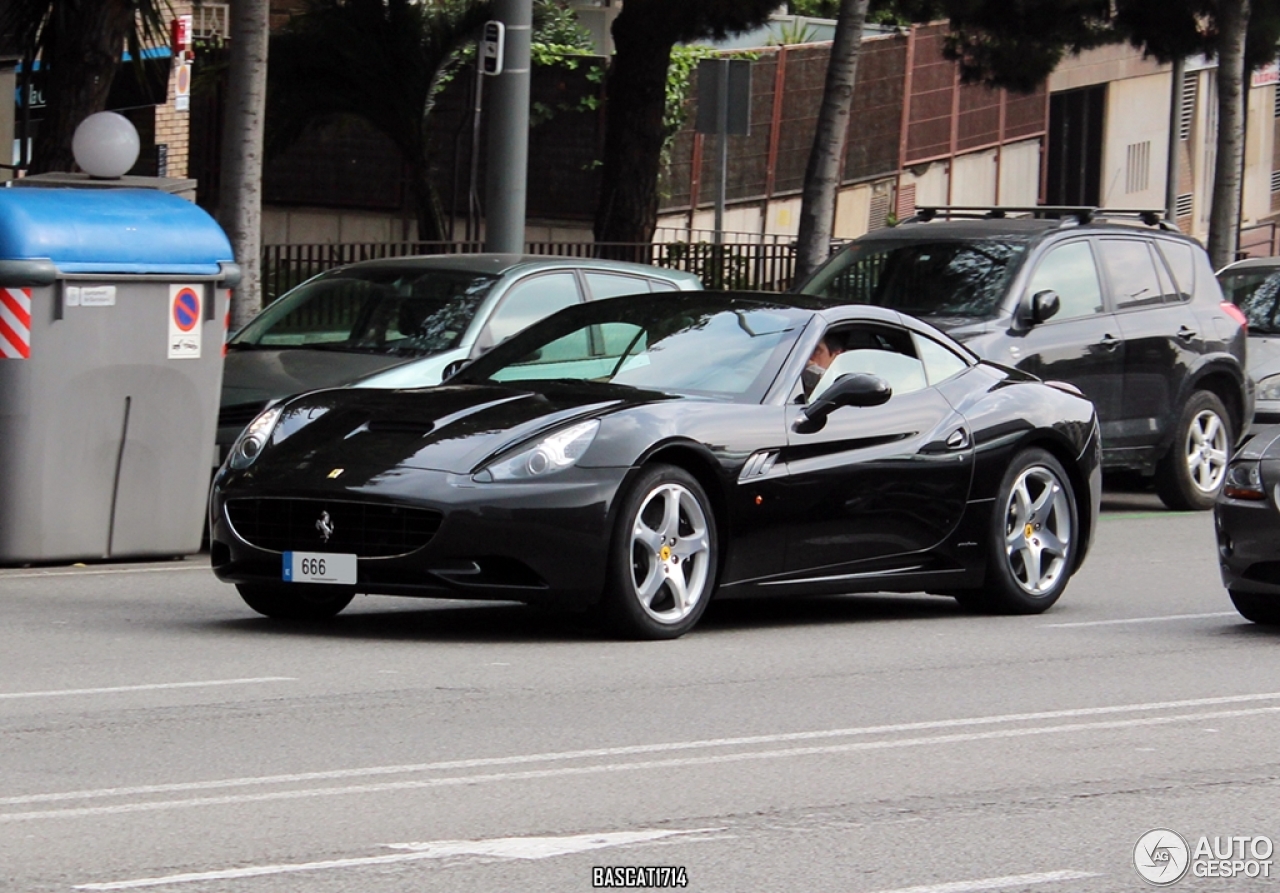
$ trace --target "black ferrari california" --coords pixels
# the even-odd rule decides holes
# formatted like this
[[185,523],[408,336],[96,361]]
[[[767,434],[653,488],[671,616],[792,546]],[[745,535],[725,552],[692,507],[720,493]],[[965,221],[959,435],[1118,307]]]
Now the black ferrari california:
[[[827,306],[808,296],[699,292],[610,299],[568,308],[513,336],[436,387],[400,389],[344,388],[309,392],[271,407],[246,428],[216,476],[211,499],[212,567],[255,611],[276,618],[320,618],[337,614],[359,593],[509,600],[589,608],[624,636],[674,639],[694,627],[712,596],[922,592],[951,596],[970,609],[1036,614],[1054,604],[1084,559],[1095,528],[1100,495],[1099,432],[1093,406],[1075,389],[982,361],[931,326],[892,310],[870,306]],[[816,354],[836,357],[823,372],[812,362]]]
[[1252,622],[1265,625],[1280,625],[1280,425],[1257,425],[1229,464],[1224,485],[1215,505],[1215,524],[1221,578],[1239,614]]

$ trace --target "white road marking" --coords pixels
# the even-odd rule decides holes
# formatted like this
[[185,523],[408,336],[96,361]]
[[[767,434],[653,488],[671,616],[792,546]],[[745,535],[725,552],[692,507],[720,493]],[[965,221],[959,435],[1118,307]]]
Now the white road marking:
[[174,562],[174,566],[127,568],[77,568],[65,570],[9,572],[0,572],[0,579],[64,577],[77,576],[146,573],[164,573],[176,571],[203,571],[211,574],[211,565],[203,564],[193,566]]
[[1280,700],[1280,692],[1263,693],[1097,707],[872,726],[662,743],[433,762],[199,781],[0,797],[0,806],[129,796],[342,779],[575,760],[722,747],[759,745],[828,738],[897,733],[1009,723],[1078,718],[1092,716]]
[[840,744],[630,762],[612,763],[377,783],[371,784],[191,798],[180,800],[135,802],[108,806],[70,808],[24,812],[0,813],[0,823],[56,818],[74,818],[273,801],[299,800],[346,795],[380,793],[503,782],[511,782],[649,770],[659,770],[763,760],[842,754],[919,746],[931,746],[1044,735],[1151,727],[1175,723],[1278,714],[1280,705],[1248,709],[1197,713],[1089,723],[1080,723],[913,738],[896,738]]
[[104,694],[145,691],[191,688],[276,682],[297,681],[296,677],[258,677],[252,678],[166,683],[145,684],[141,685],[25,692],[0,693],[0,700],[30,698]]
[[75,886],[77,890],[111,891],[214,880],[223,880],[301,872],[391,864],[432,859],[470,856],[485,859],[540,859],[612,847],[640,844],[676,836],[712,833],[724,830],[720,828],[679,830],[650,830],[553,837],[517,837],[470,841],[453,840],[385,845],[389,848],[411,850],[401,854],[319,861],[315,862],[255,866],[104,883],[93,883]]
[[1176,615],[1171,615],[1096,621],[1040,624],[1040,628],[1071,628],[1144,623],[1160,622],[1227,617],[1239,617],[1238,613],[1234,611]]
[[881,891],[878,893],[978,893],[982,891],[1003,889],[1022,886],[1099,877],[1098,873],[1063,870],[1057,871],[935,884]]

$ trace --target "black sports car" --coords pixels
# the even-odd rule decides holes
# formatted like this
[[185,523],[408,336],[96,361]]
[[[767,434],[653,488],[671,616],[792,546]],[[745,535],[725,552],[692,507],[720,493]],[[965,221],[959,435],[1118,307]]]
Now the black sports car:
[[[545,602],[593,608],[623,635],[654,639],[680,636],[695,624],[712,596],[919,591],[953,596],[965,606],[1011,613],[1040,613],[1055,602],[1086,555],[1097,517],[1100,491],[1099,433],[1093,406],[1074,389],[982,361],[926,323],[873,306],[829,306],[802,295],[675,293],[599,301],[567,308],[500,344],[437,387],[393,390],[350,388],[313,391],[270,408],[245,430],[215,478],[211,503],[213,570],[262,615],[313,619],[341,612],[356,592]],[[818,343],[836,346],[836,359],[816,383],[806,369]]]
[[1245,618],[1256,623],[1270,625],[1280,624],[1280,483],[1280,425],[1258,426],[1229,464],[1223,490],[1215,506],[1215,523],[1222,580],[1238,612]]

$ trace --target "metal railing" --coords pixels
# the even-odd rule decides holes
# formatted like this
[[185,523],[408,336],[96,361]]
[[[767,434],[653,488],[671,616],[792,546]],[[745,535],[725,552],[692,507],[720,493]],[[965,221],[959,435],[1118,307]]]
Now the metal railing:
[[[716,244],[709,242],[615,243],[549,242],[526,242],[526,254],[546,256],[603,258],[649,264],[695,273],[709,290],[785,290],[793,280],[795,265],[795,247],[790,242],[736,243]],[[311,277],[332,268],[364,260],[438,254],[462,254],[483,252],[483,244],[478,242],[381,242],[265,245],[262,258],[263,301],[267,303]]]
[[1241,228],[1239,232],[1236,257],[1237,260],[1252,257],[1266,257],[1280,254],[1280,228],[1274,220],[1260,224]]

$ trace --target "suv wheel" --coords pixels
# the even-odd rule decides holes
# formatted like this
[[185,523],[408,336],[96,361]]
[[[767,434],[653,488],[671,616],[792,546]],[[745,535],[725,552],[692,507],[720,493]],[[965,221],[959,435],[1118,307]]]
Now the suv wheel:
[[1233,437],[1231,423],[1221,400],[1212,392],[1201,390],[1193,393],[1178,417],[1171,446],[1156,468],[1155,482],[1158,495],[1168,508],[1178,510],[1205,510],[1211,508],[1225,478]]

